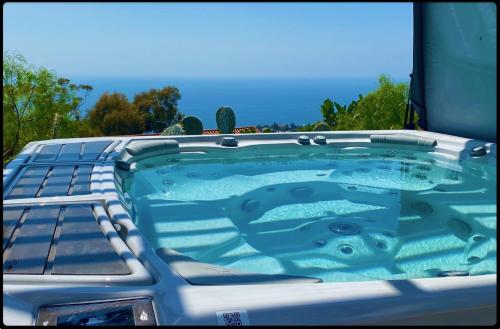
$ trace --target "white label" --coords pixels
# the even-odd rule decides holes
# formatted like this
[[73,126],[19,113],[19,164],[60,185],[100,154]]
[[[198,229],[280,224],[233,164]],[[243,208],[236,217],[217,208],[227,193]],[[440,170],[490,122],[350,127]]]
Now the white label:
[[229,310],[231,311],[226,311],[216,312],[218,325],[227,326],[237,326],[248,325],[250,324],[247,312],[246,310]]

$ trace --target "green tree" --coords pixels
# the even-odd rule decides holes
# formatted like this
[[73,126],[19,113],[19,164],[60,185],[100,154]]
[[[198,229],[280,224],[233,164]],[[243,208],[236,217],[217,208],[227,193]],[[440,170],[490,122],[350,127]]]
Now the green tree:
[[336,120],[337,118],[336,126],[336,130],[355,130],[359,128],[357,128],[359,113],[355,112],[357,104],[363,97],[361,94],[356,101],[352,101],[348,106],[341,105],[335,101],[334,104],[336,111]]
[[328,97],[323,103],[320,110],[326,124],[332,128],[334,128],[336,124],[336,115],[334,107],[334,103]]
[[[26,61],[23,56],[17,53],[4,53],[3,60],[3,163],[8,161],[28,142],[59,137],[78,137],[80,125],[78,113],[79,109],[92,89],[91,86],[70,84],[68,79],[59,78],[53,73],[44,68],[35,68]],[[83,91],[83,96],[79,93]]]
[[133,103],[144,117],[145,119],[145,130],[148,131],[161,132],[167,127],[180,122],[184,116],[178,111],[177,104],[181,97],[179,90],[176,87],[168,86],[161,89],[154,89],[135,95]]
[[84,125],[82,120],[80,111],[90,93],[93,89],[93,87],[89,85],[83,84],[78,85],[71,83],[69,79],[59,78],[57,81],[60,93],[57,98],[60,104],[57,106],[64,107],[66,103],[70,104],[69,109],[69,114],[63,117],[59,112],[54,115],[51,138],[68,137],[85,137],[84,131],[82,129]]
[[391,79],[385,75],[379,76],[379,85],[376,90],[364,96],[359,95],[358,100],[352,102],[348,107],[335,103],[334,104],[337,114],[337,130],[367,130],[390,129],[402,129],[403,125],[409,87],[407,83],[393,83]]
[[388,76],[382,75],[379,79],[379,86],[377,90],[367,95],[357,103],[356,110],[360,116],[360,122],[363,129],[371,130],[372,129],[403,129],[404,117],[406,107],[408,91],[408,85],[404,83],[394,84]]
[[91,127],[90,133],[96,135],[104,135],[106,136],[115,135],[138,134],[143,132],[145,128],[144,118],[134,105],[130,104],[126,96],[119,93],[108,94],[110,93],[104,93],[99,99],[93,109],[88,114],[88,126]]
[[144,122],[142,117],[138,111],[133,109],[127,109],[129,110],[118,111],[114,111],[106,115],[104,118],[101,128],[102,133],[106,136],[114,136],[132,134],[141,134],[144,130]]

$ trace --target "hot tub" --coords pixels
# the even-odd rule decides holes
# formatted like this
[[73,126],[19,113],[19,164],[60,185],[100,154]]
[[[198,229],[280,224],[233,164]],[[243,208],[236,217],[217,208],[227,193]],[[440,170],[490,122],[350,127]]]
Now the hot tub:
[[[36,278],[4,280],[4,323],[34,324],[41,309],[56,309],[80,303],[125,302],[129,300],[150,300],[157,324],[490,324],[496,323],[496,144],[433,133],[412,131],[308,132],[301,138],[299,133],[233,135],[237,142],[221,146],[221,136],[135,137],[107,137],[111,144],[92,164],[89,194],[3,200],[5,204],[41,203],[98,203],[115,230],[112,240],[119,238],[150,276],[149,280],[132,280],[133,275],[92,280],[43,278],[38,285]],[[32,166],[44,145],[66,144],[84,140],[90,143],[103,138],[72,140],[55,140],[30,144],[4,171],[4,192],[14,191],[20,175]],[[56,166],[46,161],[35,166]],[[110,240],[110,224],[105,225]]]
[[480,275],[496,273],[496,170],[494,165],[472,159],[457,161],[448,154],[436,150],[409,146],[391,147],[385,144],[358,146],[338,146],[333,143],[316,147],[293,144],[254,145],[237,148],[200,147],[145,159],[137,162],[123,183],[123,197],[136,225],[156,251],[162,248],[173,249],[195,260],[251,273],[278,274],[319,278],[324,282],[379,280],[394,280],[452,275]]

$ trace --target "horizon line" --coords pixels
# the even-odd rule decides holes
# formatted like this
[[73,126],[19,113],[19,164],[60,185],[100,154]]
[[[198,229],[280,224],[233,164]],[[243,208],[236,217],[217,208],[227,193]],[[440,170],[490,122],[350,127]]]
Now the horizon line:
[[377,79],[382,75],[386,75],[392,79],[409,79],[409,76],[401,76],[391,75],[387,73],[380,73],[368,76],[180,76],[146,75],[102,75],[80,74],[58,74],[58,76],[63,77],[72,76],[78,78],[100,78],[119,79],[117,78],[126,79],[201,79],[205,79],[209,80],[218,79],[279,79],[326,79]]

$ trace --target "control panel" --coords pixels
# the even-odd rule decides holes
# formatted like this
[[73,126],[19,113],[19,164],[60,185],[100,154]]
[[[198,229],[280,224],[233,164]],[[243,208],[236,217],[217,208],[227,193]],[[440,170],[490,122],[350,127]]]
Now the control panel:
[[147,326],[156,325],[156,322],[151,298],[138,298],[136,299],[128,299],[67,304],[42,306],[39,310],[36,325],[41,326],[107,326],[128,325]]

